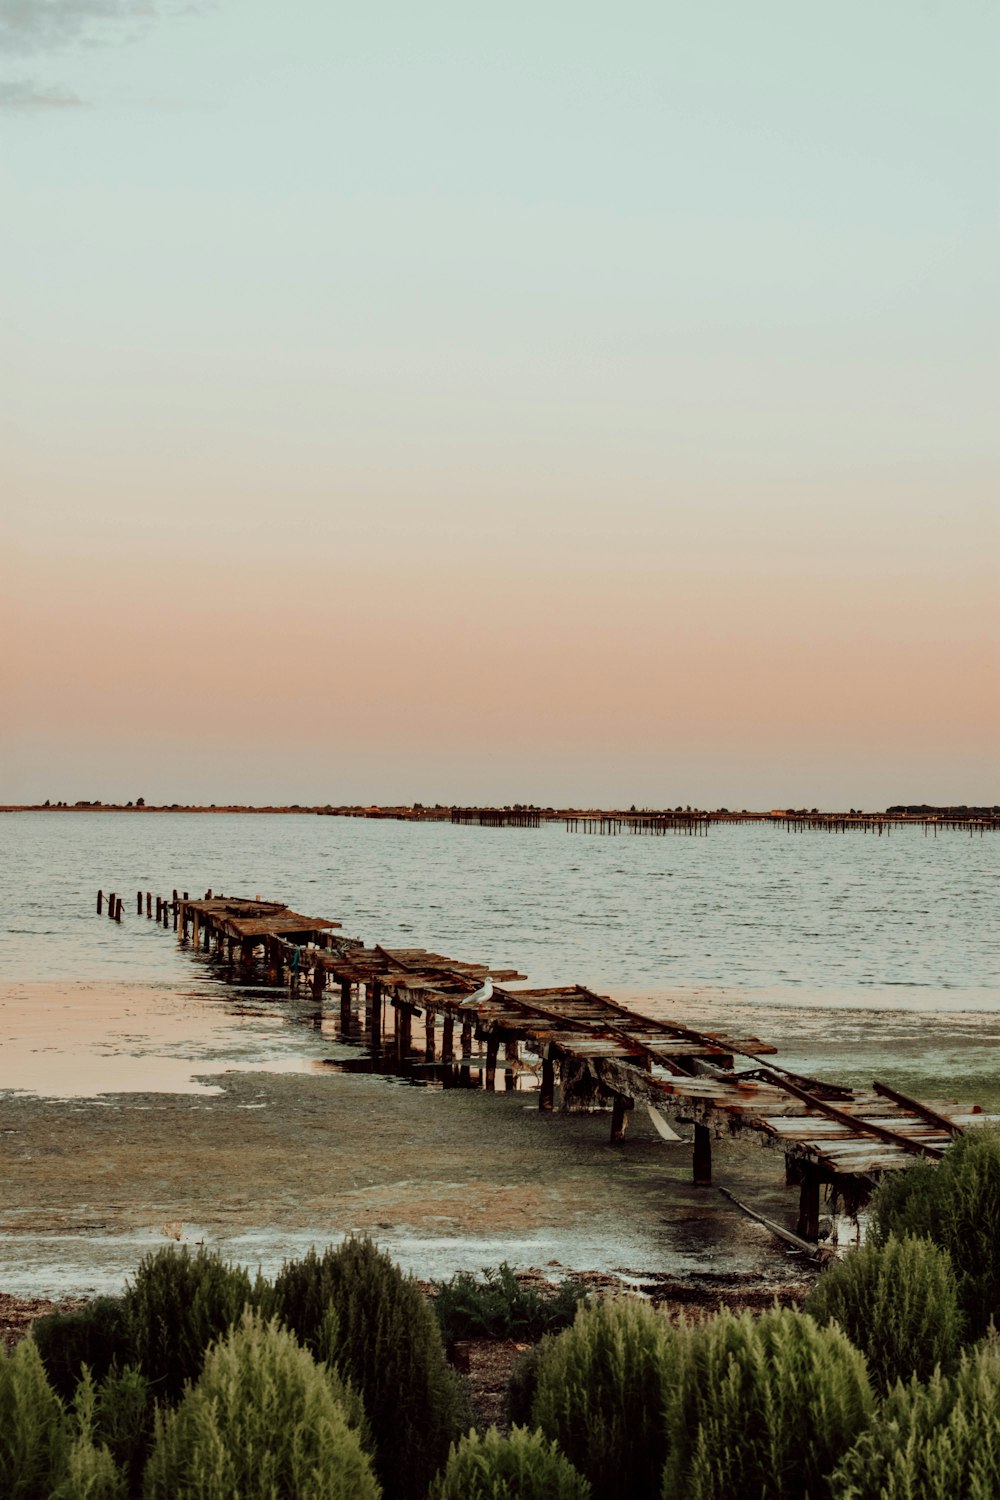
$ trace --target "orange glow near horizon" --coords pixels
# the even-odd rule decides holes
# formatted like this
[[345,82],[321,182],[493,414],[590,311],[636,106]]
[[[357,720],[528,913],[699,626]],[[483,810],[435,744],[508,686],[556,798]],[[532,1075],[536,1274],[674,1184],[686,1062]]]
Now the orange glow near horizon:
[[[51,556],[23,563],[15,580],[18,650],[11,683],[12,722],[24,747],[59,742],[61,756],[43,762],[46,785],[25,766],[21,798],[68,795],[76,766],[108,796],[123,795],[140,774],[149,800],[410,801],[430,776],[435,800],[494,799],[648,801],[657,762],[675,799],[752,804],[813,781],[813,801],[860,801],[839,793],[838,764],[868,758],[884,782],[887,798],[917,796],[912,767],[955,766],[956,799],[990,795],[970,782],[988,769],[999,732],[993,646],[986,632],[987,590],[928,577],[801,576],[779,566],[745,576],[710,566],[656,572],[639,560],[631,571],[476,568],[356,564],[342,570],[306,558],[291,568],[249,562],[228,570],[207,559],[102,560],[81,570],[74,559]],[[50,784],[57,764],[61,771],[64,794]],[[894,764],[906,785],[892,784]]]

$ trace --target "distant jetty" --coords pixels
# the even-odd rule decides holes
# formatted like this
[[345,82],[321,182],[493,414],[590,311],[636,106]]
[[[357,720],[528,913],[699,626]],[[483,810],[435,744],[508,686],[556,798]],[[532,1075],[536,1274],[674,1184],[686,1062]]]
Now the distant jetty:
[[495,828],[541,828],[545,823],[563,823],[568,832],[607,835],[706,835],[715,824],[765,823],[790,831],[865,832],[879,836],[904,827],[921,827],[928,834],[948,829],[973,834],[1000,830],[1000,806],[970,806],[894,805],[882,811],[825,811],[801,808],[758,810],[719,808],[712,810],[678,806],[674,808],[557,808],[526,804],[497,806],[427,805],[342,805],[150,804],[141,798],[123,803],[47,801],[41,804],[0,806],[0,812],[33,812],[173,814],[312,815],[415,822],[437,822]]

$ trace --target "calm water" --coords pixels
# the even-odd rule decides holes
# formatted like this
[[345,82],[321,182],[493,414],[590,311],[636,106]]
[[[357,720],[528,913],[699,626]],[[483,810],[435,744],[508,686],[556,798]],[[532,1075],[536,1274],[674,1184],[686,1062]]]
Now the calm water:
[[[173,1089],[229,1067],[309,1065],[332,1052],[334,1017],[311,1029],[300,1007],[231,987],[219,967],[179,949],[174,936],[135,914],[135,891],[212,890],[283,900],[306,914],[338,919],[348,934],[389,945],[424,946],[457,958],[518,966],[535,985],[577,981],[658,1014],[763,1037],[777,1045],[786,1066],[855,1083],[879,1076],[913,1092],[1000,1105],[1000,927],[995,921],[1000,838],[900,830],[889,836],[792,834],[765,825],[719,826],[706,838],[575,835],[561,829],[503,830],[287,815],[14,814],[0,818],[0,891],[5,919],[0,940],[0,980],[7,981],[0,1020],[0,1088],[40,1089],[39,1077],[52,1079],[48,1093],[103,1092],[126,1086],[131,1058],[134,1089]],[[122,926],[94,914],[97,887],[125,896]],[[59,984],[76,980],[75,998],[60,1018]]]
[[[184,961],[162,931],[134,914],[136,889],[168,894],[174,886],[201,895],[205,889],[282,900],[308,914],[339,919],[347,932],[373,942],[427,946],[458,958],[518,965],[535,984],[580,981],[613,993],[659,994],[716,988],[805,1003],[991,1010],[1000,1006],[1000,925],[996,922],[1000,837],[896,831],[891,836],[788,834],[766,825],[717,826],[707,838],[568,835],[559,825],[539,830],[499,830],[306,816],[59,814],[11,814],[0,818],[0,978],[171,980]],[[125,895],[125,920],[120,928],[93,915],[97,887]]]

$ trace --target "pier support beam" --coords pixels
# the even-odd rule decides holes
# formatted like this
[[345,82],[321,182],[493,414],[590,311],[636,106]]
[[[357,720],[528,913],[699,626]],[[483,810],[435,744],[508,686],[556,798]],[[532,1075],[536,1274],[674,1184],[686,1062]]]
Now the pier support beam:
[[804,1162],[802,1165],[797,1232],[800,1237],[811,1242],[818,1241],[820,1205],[820,1173],[812,1163]]
[[314,998],[320,1006],[321,1004],[326,981],[326,971],[324,965],[317,960],[314,964],[312,979],[312,992]]
[[450,1012],[445,1014],[442,1035],[442,1050],[441,1059],[444,1064],[452,1064],[454,1060],[454,1017]]
[[553,1058],[545,1057],[542,1063],[542,1072],[539,1099],[539,1110],[543,1112],[551,1112],[554,1107],[555,1079],[555,1067]]
[[401,1061],[407,1058],[412,1049],[412,1010],[409,1006],[397,1004],[395,1008],[396,1022],[397,1060]]
[[697,1186],[712,1186],[712,1149],[711,1134],[707,1126],[696,1123],[694,1129],[693,1172],[693,1183]]
[[340,1019],[341,1031],[344,1036],[349,1033],[352,1017],[351,991],[352,987],[350,979],[342,979],[340,985]]
[[499,1049],[499,1039],[494,1035],[490,1035],[487,1039],[487,1045],[485,1086],[487,1091],[495,1091],[496,1081],[496,1068]]
[[425,1061],[430,1062],[435,1060],[436,1052],[436,1014],[434,1010],[428,1007],[425,1012]]
[[610,1135],[610,1141],[614,1143],[623,1140],[627,1131],[628,1116],[633,1106],[633,1101],[625,1096],[615,1094],[613,1101]]
[[370,1048],[373,1058],[380,1056],[382,1049],[382,987],[378,980],[374,980],[366,988],[369,1000],[370,1012]]

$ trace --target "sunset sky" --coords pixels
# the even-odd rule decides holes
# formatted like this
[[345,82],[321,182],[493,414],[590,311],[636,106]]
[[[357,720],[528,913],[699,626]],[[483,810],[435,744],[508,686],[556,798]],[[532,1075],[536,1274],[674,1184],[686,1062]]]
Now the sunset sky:
[[997,503],[1000,15],[992,0],[715,3],[411,3],[250,0],[0,0],[0,182],[3,194],[0,514],[3,656],[0,800],[297,801],[883,806],[895,801],[1000,802],[1000,511]]

